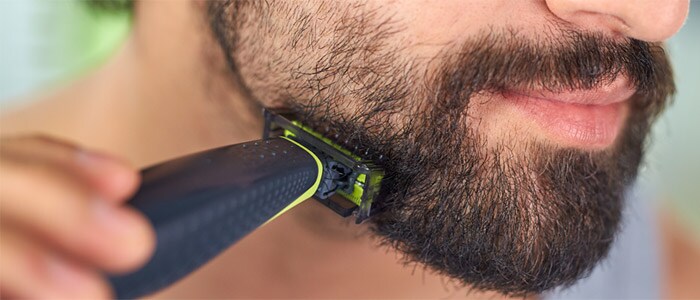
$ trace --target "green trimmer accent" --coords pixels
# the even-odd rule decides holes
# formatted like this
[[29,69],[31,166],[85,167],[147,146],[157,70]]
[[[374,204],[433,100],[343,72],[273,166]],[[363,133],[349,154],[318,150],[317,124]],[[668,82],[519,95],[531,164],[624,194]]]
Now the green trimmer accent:
[[370,217],[373,212],[372,204],[379,191],[384,174],[382,170],[369,160],[365,160],[327,138],[296,121],[291,121],[280,114],[276,114],[268,110],[264,110],[265,122],[264,137],[272,137],[281,135],[299,142],[313,152],[323,161],[324,169],[324,176],[318,189],[314,195],[314,198],[344,217],[354,214],[358,224]]

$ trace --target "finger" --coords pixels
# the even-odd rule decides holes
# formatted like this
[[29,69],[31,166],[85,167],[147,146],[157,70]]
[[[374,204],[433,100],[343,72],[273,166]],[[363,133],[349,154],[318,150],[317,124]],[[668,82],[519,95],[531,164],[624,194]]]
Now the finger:
[[139,213],[132,209],[111,204],[99,198],[70,178],[57,174],[55,169],[40,165],[29,167],[10,161],[0,165],[0,204],[2,208],[0,216],[33,232],[50,243],[75,256],[101,268],[116,272],[128,270],[140,265],[150,256],[154,246],[154,234],[149,224]]
[[96,273],[52,252],[38,243],[7,229],[4,225],[0,232],[2,239],[0,246],[0,286],[3,292],[3,297],[42,299],[106,299],[110,297],[110,288]]
[[5,139],[2,144],[2,153],[10,159],[19,160],[28,164],[48,164],[66,171],[66,175],[75,175],[84,180],[102,196],[109,200],[123,201],[135,191],[139,181],[139,173],[124,161],[108,155],[82,149],[70,143],[44,136]]
[[140,181],[140,173],[124,162],[108,155],[85,150],[81,150],[76,155],[76,160],[80,168],[81,174],[89,179],[91,183],[103,192],[105,197],[110,200],[116,200],[116,202],[122,202],[130,197],[136,190]]

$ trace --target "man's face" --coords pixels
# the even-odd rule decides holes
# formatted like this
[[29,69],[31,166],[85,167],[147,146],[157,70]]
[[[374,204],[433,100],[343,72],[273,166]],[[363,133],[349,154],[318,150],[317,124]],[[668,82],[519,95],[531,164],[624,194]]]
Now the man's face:
[[552,16],[544,5],[525,1],[320,1],[212,2],[209,11],[212,27],[243,87],[264,106],[290,108],[304,122],[352,150],[384,167],[386,173],[380,198],[374,203],[385,210],[369,220],[376,235],[406,254],[407,261],[420,262],[473,288],[496,290],[509,294],[539,292],[556,286],[567,285],[586,274],[606,254],[618,227],[625,189],[635,177],[649,127],[674,89],[669,65],[661,46],[610,34],[581,30]]

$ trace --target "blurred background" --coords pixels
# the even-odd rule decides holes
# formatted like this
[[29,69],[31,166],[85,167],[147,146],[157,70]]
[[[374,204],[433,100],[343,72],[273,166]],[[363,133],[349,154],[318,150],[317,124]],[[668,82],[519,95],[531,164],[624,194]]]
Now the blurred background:
[[[89,7],[81,0],[0,0],[0,113],[25,102],[37,93],[49,91],[53,87],[64,84],[98,67],[114,53],[129,34],[131,17],[127,11],[116,7],[96,10]],[[656,126],[652,143],[640,179],[640,185],[664,206],[668,206],[677,218],[700,242],[700,74],[700,1],[691,1],[690,15],[683,29],[667,45],[674,64],[678,87],[678,92],[675,102]]]

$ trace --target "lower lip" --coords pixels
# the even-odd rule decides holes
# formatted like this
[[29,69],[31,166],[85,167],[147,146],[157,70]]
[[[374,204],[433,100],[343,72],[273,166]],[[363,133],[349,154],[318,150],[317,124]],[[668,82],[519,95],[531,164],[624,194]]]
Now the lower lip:
[[611,146],[619,134],[627,115],[627,102],[624,101],[601,105],[591,105],[563,102],[552,100],[531,97],[514,93],[505,93],[505,98],[515,104],[515,107],[538,125],[549,138],[567,146],[596,149]]

